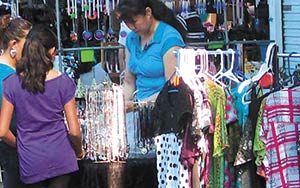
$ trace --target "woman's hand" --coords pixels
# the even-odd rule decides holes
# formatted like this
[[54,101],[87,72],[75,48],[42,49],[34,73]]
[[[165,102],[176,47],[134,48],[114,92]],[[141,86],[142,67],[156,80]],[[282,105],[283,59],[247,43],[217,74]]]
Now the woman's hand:
[[125,101],[125,108],[126,112],[130,112],[134,110],[134,105],[133,101]]
[[86,153],[84,149],[82,147],[81,150],[78,154],[77,152],[76,155],[77,160],[82,160],[85,156]]

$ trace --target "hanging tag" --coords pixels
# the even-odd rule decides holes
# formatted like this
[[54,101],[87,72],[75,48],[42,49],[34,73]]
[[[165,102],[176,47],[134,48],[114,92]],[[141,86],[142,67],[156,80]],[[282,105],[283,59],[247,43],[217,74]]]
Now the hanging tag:
[[88,63],[93,62],[95,61],[94,50],[81,50],[80,52],[81,58],[81,62],[84,63]]

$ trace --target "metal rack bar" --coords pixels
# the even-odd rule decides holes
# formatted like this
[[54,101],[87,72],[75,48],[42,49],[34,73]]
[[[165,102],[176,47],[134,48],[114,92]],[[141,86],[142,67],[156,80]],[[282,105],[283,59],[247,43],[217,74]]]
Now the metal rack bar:
[[241,41],[229,41],[228,44],[267,44],[272,42],[276,42],[273,40],[243,40]]
[[198,46],[202,46],[212,44],[222,44],[227,45],[225,44],[229,45],[242,44],[268,44],[272,42],[276,42],[273,40],[243,40],[241,41],[230,41],[226,43],[224,42],[226,41],[217,41],[203,42],[191,43],[191,47]]
[[71,51],[75,51],[88,50],[100,50],[105,49],[103,50],[112,49],[120,49],[125,47],[121,45],[117,45],[119,46],[106,46],[90,47],[85,47],[69,48],[61,49],[61,52]]
[[300,53],[291,54],[287,53],[278,53],[277,56],[280,57],[287,57],[300,58]]

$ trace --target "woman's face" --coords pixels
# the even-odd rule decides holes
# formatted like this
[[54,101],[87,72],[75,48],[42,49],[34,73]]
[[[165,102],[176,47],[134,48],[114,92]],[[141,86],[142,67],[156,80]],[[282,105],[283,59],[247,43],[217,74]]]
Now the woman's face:
[[[15,45],[16,47],[15,46],[16,52],[16,58],[15,56],[16,61],[19,61],[21,59],[22,55],[22,53],[26,39],[26,37],[19,39],[16,43]],[[26,36],[28,36],[27,35],[29,31],[27,31],[29,30],[25,31]]]
[[145,15],[138,15],[133,17],[132,20],[133,21],[125,21],[125,23],[128,27],[130,29],[136,33],[141,36],[147,34],[149,31],[151,23],[150,20],[149,16],[147,14]]

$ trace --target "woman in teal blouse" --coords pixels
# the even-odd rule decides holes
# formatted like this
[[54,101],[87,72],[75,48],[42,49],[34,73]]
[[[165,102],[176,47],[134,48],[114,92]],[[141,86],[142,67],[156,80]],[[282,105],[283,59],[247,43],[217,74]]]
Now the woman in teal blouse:
[[126,44],[127,56],[126,54],[127,64],[124,81],[125,97],[127,108],[131,107],[134,97],[133,93],[136,92],[136,99],[140,101],[154,101],[165,83],[171,76],[174,73],[176,64],[176,55],[174,52],[185,45],[183,39],[184,33],[173,12],[165,6],[166,5],[158,0],[124,0],[119,3],[117,10],[121,18],[132,31],[127,37]]

